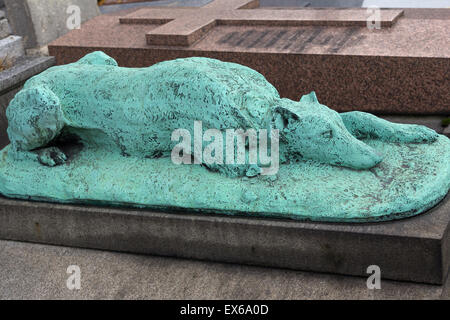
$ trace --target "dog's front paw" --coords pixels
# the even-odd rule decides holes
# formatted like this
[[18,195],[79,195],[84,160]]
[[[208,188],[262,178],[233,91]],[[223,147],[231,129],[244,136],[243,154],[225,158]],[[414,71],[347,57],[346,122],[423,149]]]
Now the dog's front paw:
[[43,149],[38,151],[38,159],[40,163],[46,166],[52,167],[63,164],[67,161],[67,156],[59,149],[55,147],[51,147],[49,148]]
[[437,140],[440,135],[433,130],[425,126],[419,125],[401,125],[401,128],[397,131],[395,135],[400,142],[411,143],[431,143]]

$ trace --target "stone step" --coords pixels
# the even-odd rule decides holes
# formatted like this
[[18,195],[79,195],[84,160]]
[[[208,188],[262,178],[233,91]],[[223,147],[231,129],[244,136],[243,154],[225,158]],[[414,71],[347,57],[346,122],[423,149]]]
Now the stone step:
[[189,212],[164,213],[155,211],[104,207],[68,205],[29,202],[0,198],[0,239],[21,241],[77,247],[176,257],[233,263],[361,276],[367,277],[367,268],[372,265],[380,266],[381,278],[435,284],[442,284],[448,273],[450,257],[449,223],[450,219],[450,195],[441,204],[424,214],[408,219],[380,223],[358,224],[300,222],[288,220],[200,214]]
[[7,63],[14,63],[15,60],[21,57],[25,54],[22,38],[18,36],[8,36],[0,41],[0,59]]
[[[130,11],[102,15],[85,23],[80,30],[66,34],[49,45],[49,53],[56,57],[57,64],[66,64],[76,61],[90,52],[100,50],[108,54],[125,67],[147,67],[162,61],[193,56],[207,57],[245,65],[263,74],[278,90],[281,96],[295,100],[312,91],[316,91],[320,102],[340,112],[357,110],[380,114],[448,115],[448,86],[445,78],[449,56],[449,34],[441,31],[446,29],[450,11],[439,9],[408,9],[393,26],[380,31],[362,27],[305,26],[225,25],[218,24],[196,42],[186,48],[175,45],[160,46],[146,44],[146,34],[153,32],[151,38],[155,39],[155,30],[170,25],[173,21],[163,25],[164,19],[153,25],[137,24],[119,24],[120,20],[130,14],[137,14]],[[166,12],[167,8],[152,9],[146,8],[138,10],[145,15]],[[316,13],[318,18],[327,11],[315,8],[298,9]],[[244,9],[235,11],[248,11],[267,12],[271,9]],[[185,11],[191,15],[193,10],[205,11],[204,7]],[[183,9],[171,8],[170,14]],[[359,9],[361,14],[367,14],[366,9]],[[336,17],[343,10],[335,9]],[[181,39],[191,39],[182,34]],[[280,14],[278,9],[273,9],[274,13]],[[413,33],[416,41],[410,40]],[[172,33],[169,39],[175,39]]]

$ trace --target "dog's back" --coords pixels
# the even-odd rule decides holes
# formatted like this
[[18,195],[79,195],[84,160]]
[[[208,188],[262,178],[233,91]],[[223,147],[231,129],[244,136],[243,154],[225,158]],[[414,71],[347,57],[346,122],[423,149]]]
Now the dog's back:
[[[262,126],[261,121],[274,100],[279,99],[278,91],[260,74],[249,68],[236,64],[205,58],[197,58],[179,59],[160,63],[148,68],[123,68],[111,65],[85,64],[88,56],[76,63],[51,68],[26,82],[25,88],[43,86],[52,91],[60,99],[63,112],[72,125],[79,127],[93,127],[106,124],[110,119],[135,122],[139,119],[146,122],[165,122],[203,120],[218,129],[245,126]],[[203,114],[202,119],[198,119],[199,114]]]
[[102,53],[95,52],[72,64],[50,68],[27,82],[24,88],[44,87],[58,96],[67,126],[82,129],[95,129],[103,132],[120,146],[124,153],[129,154],[150,153],[154,148],[163,149],[170,148],[171,133],[178,128],[184,128],[193,132],[193,123],[197,120],[202,121],[205,129],[256,128],[265,127],[265,118],[268,111],[279,97],[277,90],[259,73],[241,65],[204,58],[179,59],[160,63],[147,68],[120,68],[114,60]]

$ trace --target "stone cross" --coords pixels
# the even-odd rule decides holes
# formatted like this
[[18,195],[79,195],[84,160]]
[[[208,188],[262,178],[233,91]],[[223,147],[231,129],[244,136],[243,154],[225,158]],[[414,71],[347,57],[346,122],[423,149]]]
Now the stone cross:
[[[176,8],[167,8],[155,7],[141,9],[119,19],[121,24],[161,24],[162,26],[156,28],[147,33],[146,37],[148,45],[187,46],[193,44],[217,25],[232,25],[253,26],[258,25],[275,26],[366,26],[370,17],[365,9],[346,9],[342,10],[330,9],[300,9],[296,10],[268,9],[248,10],[244,9],[255,9],[259,7],[259,0],[216,0],[203,7],[197,8],[180,7]],[[380,26],[389,28],[403,14],[403,10],[380,10]]]

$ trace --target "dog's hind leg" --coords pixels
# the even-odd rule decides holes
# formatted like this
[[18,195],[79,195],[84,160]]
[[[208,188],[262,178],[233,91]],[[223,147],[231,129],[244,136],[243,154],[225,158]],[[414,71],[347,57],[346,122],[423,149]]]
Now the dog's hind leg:
[[9,126],[7,131],[12,147],[13,156],[18,159],[29,158],[35,159],[48,166],[53,166],[64,163],[67,158],[62,151],[55,147],[51,147],[45,148],[52,140],[58,136],[65,124],[63,114],[58,97],[52,91],[40,86],[21,90],[11,102],[6,112]]
[[340,115],[348,131],[357,138],[361,139],[366,138],[370,138],[377,139],[388,142],[415,143],[420,143],[433,142],[437,139],[438,135],[435,131],[424,126],[418,125],[414,125],[393,123],[375,116],[369,113],[355,111],[351,112],[343,113]]

